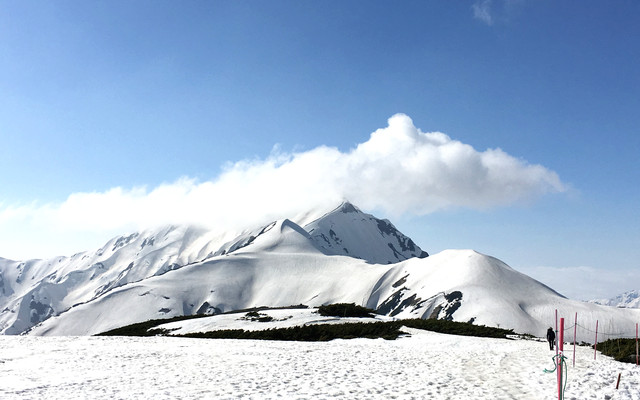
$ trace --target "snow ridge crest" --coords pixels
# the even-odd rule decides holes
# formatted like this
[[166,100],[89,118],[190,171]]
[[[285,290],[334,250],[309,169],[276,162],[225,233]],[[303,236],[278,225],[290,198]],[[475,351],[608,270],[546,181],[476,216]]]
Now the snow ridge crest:
[[258,254],[260,258],[270,252],[317,255],[340,255],[364,260],[372,264],[387,264],[426,254],[393,226],[364,213],[351,203],[345,202],[303,228],[293,220],[286,219],[274,222],[240,233],[215,234],[207,230],[191,226],[168,226],[158,229],[132,233],[113,238],[97,250],[78,253],[70,257],[57,257],[53,259],[17,261],[0,258],[0,333],[19,334],[54,316],[62,314],[76,306],[98,300],[120,289],[154,277],[163,276],[194,264],[236,255]]

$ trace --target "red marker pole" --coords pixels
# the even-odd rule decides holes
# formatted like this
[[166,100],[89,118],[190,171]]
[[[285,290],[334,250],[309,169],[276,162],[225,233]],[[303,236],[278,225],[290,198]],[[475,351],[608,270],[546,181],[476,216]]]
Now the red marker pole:
[[564,332],[564,318],[560,318],[560,326],[558,343],[559,351],[559,357],[557,357],[557,371],[558,393],[558,400],[562,400],[562,356],[563,352]]
[[636,325],[636,364],[638,367],[638,360],[639,356],[638,349],[638,322]]
[[594,351],[594,360],[596,360],[597,345],[597,341],[598,325],[598,321],[597,319],[596,324],[595,338]]
[[575,314],[574,328],[574,332],[573,351],[573,367],[575,367],[575,361],[576,347],[576,343],[577,325],[577,311]]

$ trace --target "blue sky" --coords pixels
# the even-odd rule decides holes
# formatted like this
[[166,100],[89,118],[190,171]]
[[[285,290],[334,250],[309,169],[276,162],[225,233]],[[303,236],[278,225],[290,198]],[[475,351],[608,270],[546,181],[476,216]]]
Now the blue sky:
[[[42,257],[96,248],[113,235],[150,223],[194,218],[175,210],[188,204],[192,210],[236,203],[242,193],[245,210],[255,204],[255,215],[270,216],[296,211],[311,199],[343,195],[371,214],[388,218],[431,254],[449,248],[471,248],[496,257],[569,296],[579,298],[609,297],[640,286],[640,171],[638,167],[640,112],[640,6],[639,2],[486,0],[482,1],[345,1],[191,1],[1,2],[0,13],[0,256],[11,258]],[[430,132],[443,132],[458,151],[446,173],[400,168],[416,148],[415,165],[430,165],[429,152],[444,157]],[[491,150],[501,149],[500,160],[514,166],[487,172],[468,171],[486,160]],[[372,164],[361,164],[382,148],[393,149]],[[365,165],[369,180],[361,180],[354,165]],[[130,209],[154,209],[141,220]],[[398,117],[396,130],[389,119],[400,112],[408,117]],[[405,147],[396,144],[409,137],[417,141]],[[276,191],[289,201],[271,193],[264,202],[261,193]],[[357,193],[352,186],[365,185],[374,187]],[[376,147],[371,133],[380,133]]]

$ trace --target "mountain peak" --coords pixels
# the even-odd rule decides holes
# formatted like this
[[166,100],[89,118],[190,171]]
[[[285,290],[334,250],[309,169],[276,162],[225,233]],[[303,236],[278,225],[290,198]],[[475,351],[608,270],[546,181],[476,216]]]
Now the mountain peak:
[[345,213],[361,212],[358,208],[348,201],[344,201],[338,208],[340,212]]
[[616,307],[621,308],[640,308],[640,290],[632,290],[623,293],[615,297],[609,299],[605,299],[591,300],[590,302],[598,304]]
[[[183,225],[161,227],[114,237],[97,250],[78,253],[72,256],[22,262],[0,259],[0,333],[19,334],[55,315],[64,314],[73,309],[75,305],[94,302],[99,303],[116,291],[132,287],[138,282],[166,275],[172,276],[181,270],[197,264],[218,265],[231,265],[233,260],[250,260],[282,256],[285,261],[299,258],[323,260],[314,262],[324,265],[356,263],[360,268],[375,269],[370,264],[393,264],[415,257],[424,257],[428,255],[389,222],[364,213],[350,202],[345,201],[328,212],[315,208],[299,219],[283,219],[240,232],[230,230],[225,232],[208,230],[202,227]],[[231,309],[233,305],[220,303],[212,307],[220,309]],[[160,296],[158,302],[169,301],[169,297]],[[144,290],[138,294],[145,299],[148,295]],[[178,309],[161,305],[160,310]],[[203,300],[213,304],[213,297]],[[346,256],[339,259],[327,256]]]
[[392,223],[385,219],[379,219],[362,211],[348,201],[344,201],[336,208],[317,219],[303,226],[320,249],[328,255],[343,255],[362,259],[368,262],[376,264],[391,264],[415,257],[422,258],[427,257],[428,253],[419,248],[412,240],[400,232]]

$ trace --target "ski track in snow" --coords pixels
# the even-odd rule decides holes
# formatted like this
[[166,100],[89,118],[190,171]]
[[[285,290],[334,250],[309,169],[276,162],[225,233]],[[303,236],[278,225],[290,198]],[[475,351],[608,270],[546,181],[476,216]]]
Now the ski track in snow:
[[[0,399],[6,399],[249,399],[501,399],[557,399],[555,373],[543,373],[544,368],[552,368],[552,355],[545,342],[464,337],[410,330],[413,335],[393,341],[360,339],[313,343],[240,340],[220,340],[159,337],[143,338],[113,337],[0,337]],[[593,361],[593,349],[579,346],[576,355],[576,367],[571,367],[572,349],[565,352],[569,365],[565,400],[600,399],[640,399],[640,366],[618,363],[598,353],[598,361]],[[619,371],[622,375],[619,391],[614,388]]]

